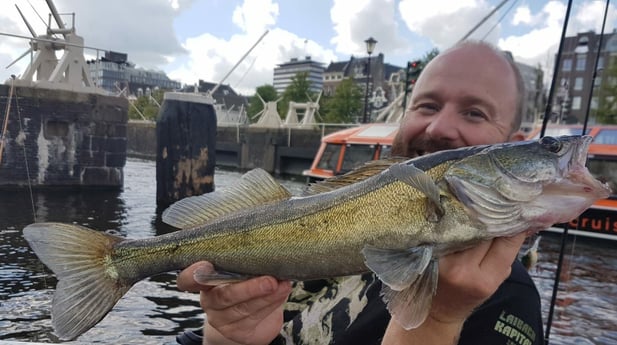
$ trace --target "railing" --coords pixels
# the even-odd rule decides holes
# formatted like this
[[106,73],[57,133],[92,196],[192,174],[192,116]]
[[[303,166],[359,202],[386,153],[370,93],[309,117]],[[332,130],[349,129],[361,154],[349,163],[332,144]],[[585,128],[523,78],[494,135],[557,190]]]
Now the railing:
[[[359,123],[315,123],[311,125],[284,125],[281,127],[272,127],[275,128],[282,128],[287,129],[287,146],[290,147],[291,143],[292,129],[306,129],[306,130],[319,128],[321,135],[322,139],[326,134],[326,128],[334,128],[343,129],[355,127],[363,125]],[[236,127],[236,143],[240,143],[240,128],[249,128],[249,124],[231,123],[222,123],[222,122],[217,125],[223,127]]]

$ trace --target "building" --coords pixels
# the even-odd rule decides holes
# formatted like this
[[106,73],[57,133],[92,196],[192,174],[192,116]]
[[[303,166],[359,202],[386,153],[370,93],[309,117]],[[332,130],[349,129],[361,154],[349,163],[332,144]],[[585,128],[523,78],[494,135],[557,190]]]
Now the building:
[[273,85],[279,95],[283,93],[288,86],[292,84],[292,79],[299,73],[306,72],[308,75],[308,79],[310,83],[310,91],[316,93],[322,90],[323,82],[323,76],[324,68],[323,64],[312,60],[310,56],[306,56],[304,60],[300,60],[297,58],[293,58],[288,62],[280,64],[274,69],[273,81]]
[[[611,72],[612,68],[609,68],[617,55],[617,36],[615,31],[602,35],[590,31],[576,34],[576,36],[566,37],[562,45],[562,52],[556,79],[557,83],[552,98],[552,121],[566,123],[583,123],[589,110],[590,123],[594,123],[596,119],[596,111],[606,102],[612,103],[615,99],[612,93],[603,95],[601,91],[601,85],[610,85],[615,86],[616,75]],[[602,40],[602,46],[598,54],[598,47]],[[594,68],[598,72],[594,78]],[[608,111],[616,110],[609,107]]]
[[[397,95],[395,90],[391,87],[389,82],[392,78],[393,74],[399,74],[404,73],[404,68],[389,64],[384,62],[384,55],[381,53],[370,58],[370,73],[368,67],[369,56],[358,58],[351,56],[349,61],[331,62],[323,73],[323,87],[324,95],[331,96],[335,93],[337,86],[345,79],[351,79],[362,89],[363,95],[362,103],[369,105],[369,114],[378,111],[392,102]],[[368,102],[365,98],[367,84],[369,89],[368,96]]]
[[525,85],[525,107],[523,115],[521,129],[525,131],[531,130],[538,121],[545,110],[546,101],[545,90],[543,82],[544,72],[539,66],[532,66],[518,62],[515,62],[520,72]]
[[123,89],[126,95],[133,95],[137,96],[154,89],[175,90],[181,88],[181,83],[170,79],[164,72],[136,68],[135,65],[129,62],[127,54],[109,51],[105,51],[105,56],[99,59],[87,61],[88,66],[91,78],[96,85],[112,93],[120,93]]

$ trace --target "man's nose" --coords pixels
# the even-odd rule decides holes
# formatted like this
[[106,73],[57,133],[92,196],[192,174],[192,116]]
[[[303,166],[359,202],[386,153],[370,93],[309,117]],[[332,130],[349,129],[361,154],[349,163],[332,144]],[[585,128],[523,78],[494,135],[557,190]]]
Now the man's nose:
[[425,131],[427,135],[433,139],[446,140],[456,140],[457,136],[457,121],[460,120],[453,111],[445,108],[436,114],[435,114],[430,118],[430,122],[427,127]]

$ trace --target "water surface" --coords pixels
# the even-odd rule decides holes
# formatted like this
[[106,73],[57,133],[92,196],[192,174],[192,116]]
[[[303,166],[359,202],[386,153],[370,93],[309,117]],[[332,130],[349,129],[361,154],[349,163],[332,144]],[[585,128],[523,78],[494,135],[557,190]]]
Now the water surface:
[[[59,342],[52,333],[50,317],[51,300],[56,282],[55,278],[33,254],[20,234],[23,227],[35,221],[53,221],[74,223],[102,230],[112,230],[131,238],[140,238],[169,232],[170,228],[161,224],[156,215],[155,162],[129,159],[125,168],[125,189],[119,192],[55,193],[51,192],[30,194],[26,191],[0,193],[0,340]],[[566,259],[568,265],[564,273],[554,320],[550,344],[617,344],[617,274],[614,270],[617,265],[617,243],[602,241],[587,241],[580,238],[568,245]],[[143,281],[135,285],[102,322],[76,340],[80,342],[103,344],[175,344],[175,335],[186,329],[199,327],[203,320],[196,294],[180,292],[175,287],[175,273],[167,273]],[[541,293],[545,320],[548,313],[560,241],[560,237],[548,236],[540,242],[540,264],[532,273]],[[240,173],[217,169],[215,176],[216,188],[224,188],[240,178]],[[303,179],[280,181],[298,195],[303,187]]]

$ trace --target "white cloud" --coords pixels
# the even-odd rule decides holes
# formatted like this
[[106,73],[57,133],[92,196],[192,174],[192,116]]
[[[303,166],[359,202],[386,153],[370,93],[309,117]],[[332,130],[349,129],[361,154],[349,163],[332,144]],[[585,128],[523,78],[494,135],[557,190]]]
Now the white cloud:
[[336,51],[342,55],[348,55],[367,56],[365,40],[372,37],[378,41],[374,53],[385,52],[394,53],[406,50],[410,44],[401,37],[396,15],[397,8],[394,0],[335,0],[330,13],[336,35],[330,40],[335,46]]
[[[438,48],[442,50],[454,44],[463,37],[492,10],[492,6],[483,0],[450,0],[434,1],[400,0],[399,7],[402,17],[409,30],[419,35],[427,38]],[[469,38],[482,39],[493,43],[499,35],[499,28],[494,26],[496,19],[491,18]],[[491,32],[487,31],[495,27]]]
[[276,23],[276,20],[279,13],[279,8],[277,4],[269,0],[254,0],[250,1],[246,1],[240,6],[236,7],[233,14],[232,21],[245,32],[251,33],[254,32],[262,32]]
[[[567,32],[570,35],[576,35],[576,33],[592,30],[599,34],[602,28],[602,22],[604,15],[606,2],[602,1],[591,1],[582,3],[574,16],[573,25],[570,25]],[[606,23],[605,32],[611,32],[615,26],[615,22],[617,19],[617,14],[614,6],[610,5],[608,10]]]
[[531,12],[528,6],[524,5],[517,8],[512,19],[512,24],[514,25],[525,24],[531,24],[532,22],[532,17]]

